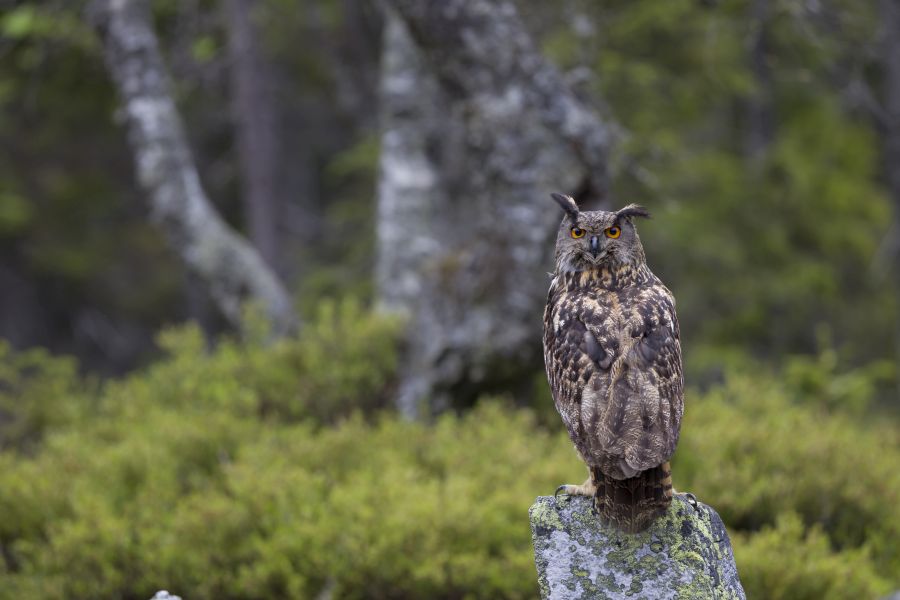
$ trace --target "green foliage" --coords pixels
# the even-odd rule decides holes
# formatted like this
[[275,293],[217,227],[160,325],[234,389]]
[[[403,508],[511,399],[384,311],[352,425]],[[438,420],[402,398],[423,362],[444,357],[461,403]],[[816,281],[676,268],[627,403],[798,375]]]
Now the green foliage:
[[890,384],[894,384],[896,379],[895,366],[888,360],[877,361],[863,367],[845,372],[841,371],[838,353],[834,349],[826,348],[814,356],[801,355],[788,357],[784,363],[783,374],[784,384],[790,393],[801,401],[812,401],[831,410],[857,414],[862,414],[872,408],[873,399]]
[[[363,310],[358,301],[347,299],[341,301],[321,301],[315,317],[306,323],[301,336],[267,344],[263,341],[243,343],[230,339],[221,340],[212,354],[206,350],[206,342],[198,327],[190,326],[165,330],[157,341],[170,358],[149,368],[144,376],[108,383],[108,402],[116,402],[117,410],[140,410],[147,405],[181,406],[188,397],[192,406],[212,410],[218,409],[247,416],[260,416],[288,421],[312,417],[320,421],[332,420],[356,410],[370,411],[383,406],[387,386],[391,383],[397,360],[398,322]],[[129,400],[120,404],[114,399]]]
[[[337,597],[432,597],[468,594],[486,598],[526,598],[534,593],[533,562],[526,516],[535,491],[552,491],[562,467],[574,479],[582,473],[569,445],[559,435],[537,430],[531,416],[490,402],[463,418],[448,415],[428,427],[384,415],[370,425],[358,414],[325,429],[310,421],[293,424],[258,414],[259,399],[275,390],[287,367],[284,345],[256,350],[226,343],[209,355],[195,329],[168,332],[163,341],[171,356],[146,372],[105,388],[98,411],[89,418],[56,427],[35,457],[1,454],[0,509],[7,516],[0,527],[0,539],[14,563],[0,572],[0,590],[41,598],[147,596],[160,586],[183,591],[193,598],[309,597],[332,585]],[[327,311],[292,356],[303,356],[304,344],[347,338],[373,325],[340,323],[341,315],[357,309],[346,308]],[[382,361],[383,345],[355,343],[355,362]],[[360,398],[372,393],[373,378],[356,377]],[[294,386],[315,375],[305,368],[295,373]],[[255,351],[268,360],[245,360]],[[344,349],[328,357],[340,362]],[[319,386],[330,381],[325,368]],[[324,332],[332,324],[337,333]]]
[[319,304],[318,313],[301,339],[297,349],[297,359],[307,376],[301,382],[301,393],[311,399],[308,409],[312,415],[322,419],[345,414],[352,409],[372,409],[381,406],[385,399],[380,392],[384,390],[395,370],[398,357],[395,343],[399,333],[399,323],[396,319],[377,318],[369,312],[363,312],[358,302],[346,300],[340,303],[326,302]]
[[674,466],[678,486],[691,490],[719,510],[727,524],[738,530],[753,531],[776,523],[780,515],[791,512],[798,514],[806,526],[821,528],[836,549],[867,547],[873,551],[872,562],[879,574],[900,573],[900,514],[890,508],[900,501],[900,475],[895,467],[900,459],[900,439],[890,422],[871,422],[828,410],[824,403],[813,404],[814,397],[792,396],[798,392],[771,378],[741,374],[728,377],[726,383],[704,395],[690,395],[682,435]]
[[194,41],[191,50],[192,55],[195,60],[200,63],[207,63],[214,59],[220,50],[217,46],[216,40],[211,36],[206,35],[200,37]]
[[38,6],[37,3],[24,3],[4,13],[0,20],[0,34],[13,40],[40,39],[58,40],[85,49],[93,49],[95,40],[87,25],[78,18],[78,14],[74,11],[70,12]]
[[301,305],[312,306],[322,295],[349,294],[362,297],[372,297],[372,273],[374,269],[375,228],[376,216],[371,194],[376,185],[376,168],[378,163],[379,139],[374,136],[367,136],[359,140],[352,146],[335,155],[324,168],[325,181],[334,189],[338,199],[332,202],[326,215],[326,228],[328,232],[316,249],[317,256],[308,258],[317,262],[317,268],[311,272],[304,282],[301,297]]
[[890,587],[885,579],[878,576],[869,559],[869,552],[863,549],[834,552],[828,538],[818,526],[806,531],[801,520],[791,512],[779,517],[775,527],[768,527],[753,536],[741,535],[735,540],[735,552],[739,570],[748,598],[765,598],[769,600],[841,600],[849,598],[877,598],[889,591]]
[[[868,117],[856,118],[835,88],[836,64],[859,64],[859,50],[868,44],[865,32],[876,30],[873,6],[832,2],[815,19],[798,4],[767,2],[769,17],[760,22],[750,1],[696,2],[696,0],[573,2],[596,26],[593,87],[628,133],[617,149],[620,165],[640,164],[640,170],[620,173],[616,195],[621,202],[638,201],[649,207],[656,219],[640,225],[650,264],[678,297],[680,320],[687,339],[714,355],[736,348],[775,364],[784,354],[816,352],[818,327],[826,324],[844,357],[859,365],[883,358],[884,350],[894,344],[896,293],[872,269],[889,226],[891,206],[878,178],[882,166],[877,136]],[[549,32],[547,48],[567,64],[573,62],[571,31],[561,26]],[[754,155],[748,148],[755,123],[750,108],[766,111],[773,127]],[[764,77],[753,71],[750,41],[759,33],[765,34]],[[841,34],[828,28],[840,22]]]
[[22,353],[14,353],[7,342],[0,340],[0,448],[17,448],[24,451],[33,448],[40,440],[47,429],[66,425],[78,419],[89,408],[91,401],[86,393],[86,386],[77,378],[75,361],[70,358],[53,358],[45,350],[37,349]]
[[0,237],[4,237],[23,229],[34,217],[34,212],[27,200],[12,192],[8,191],[0,191]]
[[[0,395],[5,450],[0,455],[0,598],[146,597],[163,587],[193,598],[313,597],[328,587],[339,598],[527,598],[536,595],[536,582],[526,514],[534,496],[551,493],[559,483],[582,481],[584,471],[557,421],[496,401],[484,401],[464,416],[445,415],[431,424],[406,422],[389,412],[373,412],[395,369],[395,323],[382,321],[353,302],[325,302],[299,337],[275,343],[223,341],[212,352],[196,327],[167,330],[159,339],[168,356],[140,373],[98,388],[80,380],[71,362],[38,353],[19,355],[3,350]],[[782,382],[759,368],[753,376],[734,371],[707,393],[691,392],[674,470],[677,488],[691,491],[720,511],[732,535],[739,569],[750,598],[872,598],[900,584],[900,517],[894,508],[900,500],[900,438],[890,425],[868,422],[869,393],[847,385],[860,408],[852,417],[818,384],[828,377],[865,379],[867,371],[839,374],[825,357],[805,363]]]

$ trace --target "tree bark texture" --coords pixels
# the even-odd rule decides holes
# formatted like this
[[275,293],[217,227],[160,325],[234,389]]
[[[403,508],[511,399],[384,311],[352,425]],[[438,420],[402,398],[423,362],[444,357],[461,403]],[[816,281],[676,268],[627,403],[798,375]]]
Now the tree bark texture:
[[570,146],[585,169],[589,184],[585,200],[608,201],[610,192],[607,157],[614,129],[573,94],[559,70],[544,58],[519,17],[515,4],[507,0],[445,0],[439,3],[420,0],[385,0],[405,22],[418,47],[424,52],[432,69],[452,97],[487,100],[492,95],[499,101],[516,102],[521,115],[527,112],[533,124],[540,124],[553,132],[559,142]]
[[169,79],[159,49],[148,6],[140,0],[100,0],[92,9],[92,17],[100,32],[106,64],[121,98],[139,183],[149,196],[152,217],[162,228],[185,263],[205,281],[217,306],[231,323],[239,327],[242,321],[242,304],[246,299],[258,302],[270,322],[273,334],[282,335],[292,330],[296,323],[290,297],[276,276],[252,246],[226,224],[211,204],[202,187],[177,109],[172,98]]
[[[900,0],[882,0],[881,5],[882,21],[884,29],[882,41],[882,60],[884,76],[883,108],[884,114],[884,123],[882,129],[885,179],[887,183],[893,206],[893,222],[889,234],[887,255],[892,268],[894,286],[900,288]],[[896,355],[900,369],[900,311],[896,316]]]
[[746,102],[745,145],[747,158],[754,163],[763,157],[774,139],[775,131],[775,112],[772,74],[768,59],[769,43],[770,0],[751,0],[748,21],[752,30],[748,49],[750,69],[753,75],[755,87],[751,95]]
[[228,19],[231,103],[240,169],[245,220],[251,241],[268,264],[277,271],[279,253],[278,224],[280,216],[277,179],[278,149],[277,114],[274,98],[274,87],[270,65],[261,46],[256,19],[260,3],[255,0],[226,0],[225,5]]
[[422,270],[429,260],[437,256],[441,250],[435,232],[439,211],[449,200],[441,181],[440,165],[430,151],[449,141],[443,137],[451,127],[447,119],[451,108],[408,35],[404,24],[393,14],[388,13],[385,25],[380,84],[382,135],[380,157],[376,232],[379,255],[376,265],[376,281],[381,308],[388,311],[409,314],[423,290]]
[[580,188],[605,199],[608,193],[607,153],[611,129],[575,97],[563,82],[562,75],[541,57],[510,2],[451,1],[441,3],[389,0],[382,69],[382,146],[378,200],[378,292],[382,308],[407,315],[409,322],[407,359],[397,400],[400,410],[409,417],[421,416],[422,408],[436,412],[448,407],[452,399],[465,403],[478,391],[519,387],[540,361],[540,317],[547,290],[554,234],[562,216],[548,194],[556,190],[572,192]]

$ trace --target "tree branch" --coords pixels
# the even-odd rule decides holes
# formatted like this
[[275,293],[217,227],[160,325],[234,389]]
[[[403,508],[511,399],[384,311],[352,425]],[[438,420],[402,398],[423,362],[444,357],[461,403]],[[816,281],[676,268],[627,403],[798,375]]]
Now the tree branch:
[[92,7],[91,18],[100,33],[106,64],[121,98],[140,185],[149,196],[152,217],[162,228],[185,263],[207,283],[213,298],[224,315],[236,326],[243,324],[241,306],[244,300],[253,300],[261,305],[275,335],[284,335],[297,326],[290,298],[278,279],[254,249],[237,233],[226,224],[210,203],[202,187],[177,109],[171,95],[169,80],[152,26],[149,8],[142,0],[98,0]]

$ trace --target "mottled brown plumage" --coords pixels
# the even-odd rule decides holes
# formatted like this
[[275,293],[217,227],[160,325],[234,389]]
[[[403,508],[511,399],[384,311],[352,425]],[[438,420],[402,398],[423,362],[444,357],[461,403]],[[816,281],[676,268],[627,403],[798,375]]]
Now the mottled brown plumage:
[[589,468],[590,479],[581,486],[565,486],[566,492],[593,495],[601,518],[627,533],[643,530],[669,506],[672,490],[669,462],[677,444],[683,410],[683,383],[679,331],[673,295],[647,267],[643,250],[632,220],[649,215],[645,209],[632,205],[615,212],[596,211],[580,212],[571,197],[553,194],[566,213],[557,238],[556,263],[544,316],[544,350],[546,369],[555,404],[580,455]]

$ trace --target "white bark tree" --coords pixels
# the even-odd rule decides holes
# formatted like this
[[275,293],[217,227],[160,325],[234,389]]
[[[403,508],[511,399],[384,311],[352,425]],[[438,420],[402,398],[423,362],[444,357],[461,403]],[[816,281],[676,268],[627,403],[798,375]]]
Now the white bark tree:
[[381,142],[376,232],[379,256],[376,266],[376,279],[380,306],[384,311],[405,313],[411,317],[412,308],[422,291],[422,270],[428,259],[437,256],[441,249],[435,236],[437,213],[447,201],[439,166],[428,151],[441,143],[443,134],[450,129],[447,112],[450,108],[445,101],[436,79],[431,75],[406,31],[405,25],[391,12],[386,17],[381,72],[381,120],[383,131]]
[[607,201],[609,193],[607,157],[612,128],[570,92],[561,73],[541,56],[511,2],[479,0],[390,0],[383,59],[382,100],[383,126],[379,196],[378,251],[378,293],[383,308],[409,316],[407,359],[397,400],[400,410],[409,417],[421,416],[423,405],[432,411],[443,410],[454,400],[465,402],[477,391],[530,387],[531,379],[521,377],[540,363],[541,310],[546,293],[554,233],[561,217],[549,194],[553,190],[580,192],[581,199]]
[[172,245],[187,265],[205,281],[215,302],[225,317],[238,328],[242,323],[242,305],[245,300],[255,301],[261,306],[276,336],[291,332],[297,324],[290,297],[277,277],[251,245],[224,222],[205,195],[171,92],[169,78],[162,59],[147,4],[140,0],[99,0],[92,6],[91,17],[100,32],[106,64],[123,103],[122,110],[127,126],[139,183],[148,195],[152,217],[166,233]]

